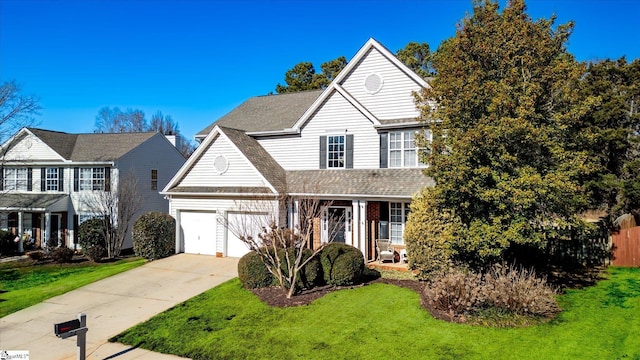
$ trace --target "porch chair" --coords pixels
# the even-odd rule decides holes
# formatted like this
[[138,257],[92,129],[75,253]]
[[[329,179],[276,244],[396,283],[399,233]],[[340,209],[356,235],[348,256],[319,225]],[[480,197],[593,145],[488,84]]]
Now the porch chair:
[[400,251],[400,262],[408,263],[408,256],[406,250],[407,249],[403,249],[401,250]]
[[378,259],[380,263],[385,262],[383,261],[389,260],[395,263],[394,249],[391,245],[391,241],[387,239],[379,239],[375,241],[378,255]]

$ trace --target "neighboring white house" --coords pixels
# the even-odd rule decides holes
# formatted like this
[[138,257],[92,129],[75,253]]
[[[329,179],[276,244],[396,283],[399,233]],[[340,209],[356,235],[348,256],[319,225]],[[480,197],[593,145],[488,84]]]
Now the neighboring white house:
[[[297,198],[308,197],[330,201],[332,206],[316,225],[319,236],[314,233],[314,243],[326,241],[328,224],[332,218],[340,218],[342,223],[334,240],[344,242],[360,249],[368,260],[375,258],[374,238],[389,238],[398,249],[403,247],[403,230],[412,196],[424,186],[432,185],[433,181],[423,175],[414,139],[417,131],[421,130],[413,94],[428,86],[426,82],[402,63],[388,50],[371,38],[357,53],[329,86],[323,90],[263,96],[251,98],[200,132],[201,145],[162,191],[170,200],[170,213],[177,219],[176,250],[191,253],[215,254],[219,256],[241,256],[249,250],[231,231],[222,225],[239,217],[254,216],[240,213],[242,201],[274,202],[284,194]],[[279,218],[296,220],[296,201],[286,207],[280,206],[281,212]]]
[[[18,233],[23,237],[33,239],[37,246],[66,246],[73,248],[77,241],[75,234],[78,224],[95,215],[96,201],[104,191],[116,194],[118,183],[126,176],[133,174],[137,179],[138,191],[143,197],[141,212],[158,211],[168,212],[168,202],[159,192],[184,163],[185,159],[163,134],[155,132],[133,133],[102,133],[74,134],[31,128],[23,128],[0,147],[2,152],[0,174],[0,228]],[[130,234],[122,247],[131,249],[132,245]]]

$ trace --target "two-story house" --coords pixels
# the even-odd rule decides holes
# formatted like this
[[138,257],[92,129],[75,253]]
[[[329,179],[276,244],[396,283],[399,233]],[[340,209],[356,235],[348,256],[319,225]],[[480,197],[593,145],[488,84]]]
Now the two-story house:
[[[168,202],[159,192],[184,163],[185,159],[164,135],[156,132],[132,133],[99,133],[75,134],[31,128],[23,128],[1,146],[0,197],[0,228],[11,231],[41,247],[64,246],[72,248],[77,244],[75,229],[85,220],[96,216],[96,206],[100,201],[102,192],[117,194],[118,185],[125,176],[133,176],[137,181],[137,190],[143,199],[138,214],[149,211],[159,211],[168,212]],[[132,242],[129,234],[122,248],[132,248]]]
[[[177,219],[176,250],[180,251],[228,256],[241,256],[249,250],[225,225],[235,218],[253,216],[242,211],[238,203],[250,201],[274,201],[285,194],[295,198],[315,198],[332,203],[325,215],[320,218],[314,236],[314,243],[327,240],[328,223],[334,218],[343,222],[333,240],[347,243],[360,249],[368,260],[375,257],[374,239],[388,237],[397,248],[402,248],[404,227],[412,196],[423,187],[434,183],[421,173],[425,166],[420,163],[414,135],[421,129],[413,94],[428,86],[424,80],[398,60],[392,53],[375,40],[370,39],[326,89],[251,98],[200,132],[201,145],[162,192],[170,199],[170,213]],[[288,216],[278,215],[280,219],[296,219],[296,201],[280,208]]]

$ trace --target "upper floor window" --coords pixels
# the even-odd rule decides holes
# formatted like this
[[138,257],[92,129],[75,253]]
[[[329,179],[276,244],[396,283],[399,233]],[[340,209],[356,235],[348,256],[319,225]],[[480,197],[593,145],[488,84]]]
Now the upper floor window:
[[40,175],[40,191],[64,191],[64,168],[60,167],[56,167],[46,168],[42,167]]
[[79,190],[104,190],[105,182],[105,168],[102,167],[98,168],[79,168]]
[[398,131],[398,132],[389,132],[389,167],[416,167],[418,163],[417,154],[415,143],[415,131]]
[[349,134],[350,135],[342,135],[320,136],[320,168],[324,169],[328,168],[332,169],[343,168],[353,168],[353,135]]
[[57,191],[61,190],[60,181],[59,175],[62,175],[58,168],[46,168],[45,176],[46,182],[46,191]]
[[27,168],[4,168],[3,179],[2,185],[4,190],[23,191],[31,191],[31,169]]
[[73,184],[73,191],[110,191],[110,167],[76,167],[72,170],[74,171]]
[[387,132],[380,133],[380,168],[413,168],[426,165],[419,160],[419,150],[416,144],[416,139],[417,131],[415,130],[407,130]]
[[156,169],[152,169],[151,172],[151,190],[157,190],[158,182],[158,170]]
[[328,142],[327,147],[327,168],[345,168],[345,136],[328,136],[327,138]]

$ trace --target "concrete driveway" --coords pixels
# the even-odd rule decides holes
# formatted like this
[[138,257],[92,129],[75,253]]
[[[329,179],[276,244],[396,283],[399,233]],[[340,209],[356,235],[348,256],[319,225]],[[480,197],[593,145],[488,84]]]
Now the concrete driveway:
[[78,313],[85,313],[87,317],[87,359],[178,359],[174,356],[167,356],[138,349],[131,349],[120,344],[111,344],[107,342],[109,338],[171,307],[232,278],[237,276],[237,258],[220,258],[202,255],[179,254],[171,257],[150,262],[140,267],[99,281],[48,300],[0,319],[0,350],[28,350],[31,359],[49,359],[53,360],[76,359],[76,338],[60,339],[53,334],[53,324],[69,320],[76,319]]

